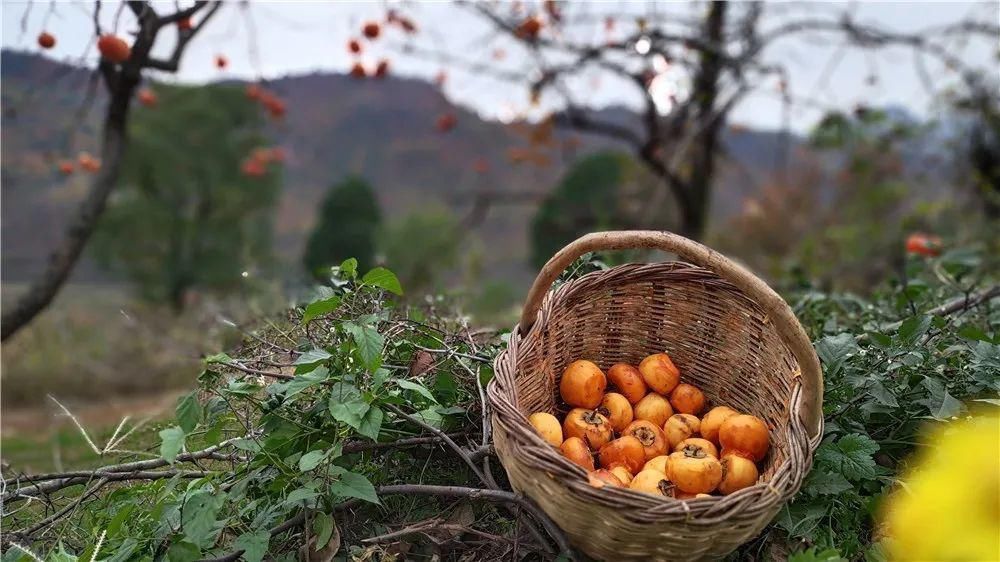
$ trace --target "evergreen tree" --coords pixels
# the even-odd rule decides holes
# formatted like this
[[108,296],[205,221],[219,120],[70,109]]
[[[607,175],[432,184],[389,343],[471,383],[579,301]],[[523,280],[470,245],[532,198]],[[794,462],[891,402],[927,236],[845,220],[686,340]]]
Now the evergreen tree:
[[361,178],[351,177],[333,187],[325,199],[316,225],[308,240],[303,260],[306,269],[320,280],[328,279],[328,268],[352,257],[358,259],[359,271],[366,271],[372,267],[374,261],[376,232],[381,220],[381,214],[378,202],[370,185]]

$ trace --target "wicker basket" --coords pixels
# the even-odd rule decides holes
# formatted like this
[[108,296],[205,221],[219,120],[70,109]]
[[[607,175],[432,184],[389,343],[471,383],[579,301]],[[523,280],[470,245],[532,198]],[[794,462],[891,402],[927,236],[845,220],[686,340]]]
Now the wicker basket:
[[[759,533],[800,486],[822,434],[822,382],[820,366],[810,342],[788,305],[768,286],[745,269],[707,247],[671,233],[650,231],[625,231],[587,234],[562,249],[546,264],[530,289],[519,326],[510,337],[509,347],[495,359],[495,377],[488,389],[496,450],[514,488],[537,502],[583,553],[600,560],[691,560],[720,558]],[[566,365],[575,359],[590,359],[605,370],[618,361],[636,365],[645,355],[666,350],[682,373],[682,381],[693,383],[707,394],[711,406],[723,404],[765,419],[771,430],[771,449],[761,465],[760,483],[727,496],[683,501],[653,496],[626,489],[590,487],[583,470],[563,457],[536,434],[526,416],[542,410],[561,416],[568,411],[559,398],[559,380]],[[587,275],[548,291],[560,272],[586,251],[653,248],[676,254],[685,262],[625,265]]]

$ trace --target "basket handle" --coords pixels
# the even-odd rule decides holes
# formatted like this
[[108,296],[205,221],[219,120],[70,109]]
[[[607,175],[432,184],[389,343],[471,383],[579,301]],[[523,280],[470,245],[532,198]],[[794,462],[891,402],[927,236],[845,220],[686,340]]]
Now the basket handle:
[[737,287],[761,306],[798,363],[802,380],[802,389],[807,399],[803,404],[802,419],[811,437],[817,435],[822,425],[822,406],[823,384],[820,363],[810,340],[787,303],[769,286],[748,270],[702,244],[672,233],[663,231],[637,231],[596,232],[584,235],[562,248],[542,268],[528,293],[519,324],[522,335],[527,333],[535,323],[543,298],[560,273],[585,253],[602,250],[657,249],[678,255],[681,259],[711,270]]

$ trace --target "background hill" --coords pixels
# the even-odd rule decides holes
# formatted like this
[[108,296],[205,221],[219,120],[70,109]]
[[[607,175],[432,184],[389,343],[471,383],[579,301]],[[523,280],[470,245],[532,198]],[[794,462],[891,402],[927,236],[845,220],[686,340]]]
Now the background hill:
[[[330,185],[347,175],[358,174],[370,180],[388,217],[398,217],[425,206],[447,206],[461,217],[471,209],[474,194],[482,190],[535,194],[546,193],[578,155],[614,146],[609,140],[575,134],[572,144],[562,132],[555,132],[552,164],[544,167],[510,163],[508,149],[527,146],[526,127],[484,120],[466,108],[454,106],[430,82],[389,76],[382,80],[358,80],[339,74],[310,74],[277,79],[267,84],[288,103],[287,119],[270,127],[269,136],[290,153],[275,225],[275,256],[284,263],[298,265],[305,240],[315,220],[316,209]],[[46,253],[58,241],[64,222],[87,187],[85,176],[61,177],[55,169],[56,160],[96,147],[95,137],[104,102],[99,92],[92,103],[85,103],[91,71],[35,55],[4,50],[0,76],[3,109],[2,264],[4,282],[24,281],[44,264]],[[801,139],[776,132],[744,130],[726,132],[727,159],[723,162],[712,205],[713,223],[740,211],[746,198],[755,195],[780,163],[785,142],[794,156],[801,147]],[[475,239],[490,249],[483,257],[488,274],[523,286],[531,274],[527,266],[527,229],[534,206],[525,202],[493,205],[486,219],[476,227]],[[74,281],[102,282],[112,279],[87,258],[74,273]],[[637,119],[628,109],[602,109],[600,118],[633,125]],[[449,134],[436,131],[435,120],[444,112],[456,115],[458,124]],[[482,158],[490,164],[487,172],[477,173],[472,163]]]

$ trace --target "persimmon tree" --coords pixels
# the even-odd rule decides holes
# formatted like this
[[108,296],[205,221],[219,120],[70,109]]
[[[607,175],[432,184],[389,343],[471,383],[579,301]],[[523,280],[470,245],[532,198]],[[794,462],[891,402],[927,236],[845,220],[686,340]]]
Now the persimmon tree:
[[[186,49],[190,43],[212,19],[222,6],[221,1],[198,1],[189,7],[169,13],[159,13],[152,3],[144,1],[130,1],[123,3],[131,13],[133,26],[131,42],[100,24],[101,1],[97,0],[93,7],[94,35],[102,56],[95,72],[99,75],[108,100],[100,140],[100,166],[93,178],[88,192],[71,218],[61,242],[50,254],[46,267],[17,301],[4,309],[0,329],[0,339],[5,340],[29,322],[50,304],[68,278],[96,228],[110,195],[117,187],[128,142],[127,127],[134,97],[143,80],[143,72],[150,69],[165,72],[177,72]],[[176,34],[176,42],[169,58],[157,58],[151,54],[155,43],[166,34]]]
[[[970,17],[957,22],[904,33],[860,21],[851,9],[797,11],[759,3],[708,2],[702,14],[683,15],[648,4],[632,13],[608,6],[547,1],[543,2],[483,3],[457,2],[495,29],[466,52],[456,54],[416,40],[405,45],[403,52],[463,70],[474,79],[482,77],[523,86],[534,104],[543,99],[557,125],[583,133],[598,135],[625,145],[658,179],[663,187],[644,206],[645,212],[633,220],[634,224],[659,227],[671,223],[686,236],[700,238],[706,229],[714,181],[720,158],[726,155],[721,137],[733,109],[753,92],[777,97],[787,114],[791,106],[824,106],[815,100],[792,94],[787,60],[770,55],[772,48],[794,46],[793,40],[822,41],[836,48],[824,72],[828,76],[846,52],[855,51],[868,55],[887,49],[906,49],[913,55],[914,69],[934,95],[951,87],[976,98],[998,99],[994,72],[965,63],[954,40],[995,42],[1000,33],[995,21]],[[598,80],[623,84],[639,101],[636,124],[607,117],[586,103]],[[500,63],[512,49],[523,62],[518,71]],[[859,79],[878,80],[874,75]]]

